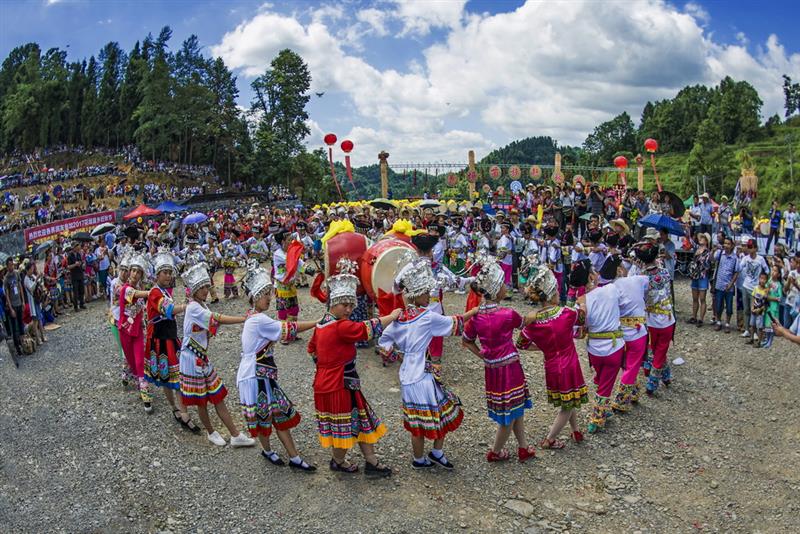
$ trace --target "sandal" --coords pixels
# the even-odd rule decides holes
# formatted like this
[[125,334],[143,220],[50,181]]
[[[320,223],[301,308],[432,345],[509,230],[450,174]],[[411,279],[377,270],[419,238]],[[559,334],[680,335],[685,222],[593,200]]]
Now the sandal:
[[699,328],[703,326],[703,320],[699,320],[696,322],[696,326]]
[[185,428],[189,430],[193,433],[200,433],[200,428],[189,418],[188,420],[184,421],[181,415],[180,410],[174,408],[173,412],[173,416],[177,422],[178,422]]
[[584,437],[581,431],[573,431],[572,434],[572,438],[576,443],[580,443],[584,441]]
[[502,449],[500,453],[495,453],[491,448],[486,455],[486,460],[489,462],[499,462],[506,461],[510,459],[510,454],[507,449]]
[[536,452],[534,447],[529,447],[527,448],[518,448],[518,459],[519,463],[525,463],[528,459],[536,457]]
[[557,450],[562,449],[566,446],[564,442],[558,439],[553,439],[543,438],[539,445],[541,449],[548,449]]
[[[359,468],[356,464],[351,464],[345,460],[339,464],[335,459],[331,459],[329,466],[330,470],[332,471],[350,474],[357,473]],[[347,463],[347,467],[343,467]]]
[[695,324],[697,322],[696,318],[691,318],[687,320],[688,325],[689,324]]
[[369,476],[380,477],[387,477],[391,476],[392,472],[391,468],[379,462],[375,464],[371,464],[369,461],[365,461],[365,475]]

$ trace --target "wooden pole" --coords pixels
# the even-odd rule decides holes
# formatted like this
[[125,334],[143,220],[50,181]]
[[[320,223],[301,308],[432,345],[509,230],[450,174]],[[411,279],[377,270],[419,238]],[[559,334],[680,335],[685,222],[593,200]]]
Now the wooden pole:
[[562,185],[564,181],[561,171],[561,161],[562,157],[560,152],[556,152],[555,157],[553,178],[554,182],[558,184],[558,185]]
[[[476,173],[475,164],[475,153],[473,149],[468,152],[468,173]],[[471,201],[473,200],[475,191],[475,182],[468,182],[468,190],[469,196],[468,200]]]
[[381,189],[381,193],[383,198],[388,198],[388,162],[389,152],[381,151],[378,156],[380,164]]
[[635,159],[637,166],[637,187],[639,191],[644,190],[644,159],[641,154],[637,154]]

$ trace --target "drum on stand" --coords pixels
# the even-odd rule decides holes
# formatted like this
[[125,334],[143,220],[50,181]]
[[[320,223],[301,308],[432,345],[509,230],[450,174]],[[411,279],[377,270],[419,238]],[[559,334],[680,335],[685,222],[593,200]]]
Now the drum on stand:
[[409,243],[398,239],[382,239],[367,249],[361,258],[359,274],[362,285],[370,298],[377,301],[380,290],[384,293],[392,293],[394,281],[397,271],[408,263],[408,251],[416,253],[416,248]]

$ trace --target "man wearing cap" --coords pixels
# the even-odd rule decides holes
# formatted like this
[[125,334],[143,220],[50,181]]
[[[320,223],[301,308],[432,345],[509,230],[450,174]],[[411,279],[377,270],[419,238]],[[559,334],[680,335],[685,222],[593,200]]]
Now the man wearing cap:
[[731,227],[731,220],[733,216],[732,207],[728,204],[729,200],[727,196],[723,195],[720,198],[720,203],[717,212],[719,231],[723,232],[726,237],[733,235]]
[[700,197],[700,202],[698,208],[700,217],[699,220],[699,232],[711,235],[713,231],[713,218],[714,208],[712,203],[708,194],[704,192]]

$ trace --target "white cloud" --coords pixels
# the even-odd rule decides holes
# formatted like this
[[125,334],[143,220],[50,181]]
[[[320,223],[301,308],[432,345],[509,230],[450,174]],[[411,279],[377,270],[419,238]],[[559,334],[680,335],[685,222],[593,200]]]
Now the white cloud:
[[[345,108],[352,109],[352,115],[338,115],[336,123],[352,125],[350,133],[355,144],[354,161],[372,163],[381,148],[391,152],[393,161],[462,159],[471,147],[480,155],[509,140],[530,135],[551,135],[563,144],[580,144],[595,125],[627,110],[636,121],[645,102],[674,96],[685,85],[700,83],[715,85],[725,75],[754,84],[764,100],[763,116],[782,111],[783,99],[780,76],[784,73],[800,79],[800,53],[789,54],[774,35],[752,55],[744,44],[725,45],[714,42],[701,25],[706,15],[688,3],[682,11],[660,0],[631,2],[621,11],[618,4],[576,0],[568,3],[529,2],[513,11],[495,14],[465,14],[463,2],[400,2],[386,10],[364,9],[343,17],[340,25],[318,20],[303,23],[295,17],[266,11],[255,15],[227,33],[211,51],[248,77],[260,75],[279,50],[288,47],[298,52],[310,66],[314,90],[329,92],[335,98],[345,97]],[[392,17],[401,19],[405,35],[421,35],[434,27],[448,27],[447,35],[421,51],[421,59],[391,68],[378,68],[366,61],[352,41],[369,32],[378,32]],[[409,21],[422,3],[430,8],[417,22]],[[390,46],[414,46],[407,41],[390,41]],[[322,141],[310,139],[309,144],[318,146]]]
[[373,8],[369,8],[358,11],[356,15],[357,20],[367,25],[369,32],[381,37],[388,35],[388,30],[386,26],[387,22],[387,13],[383,11]]
[[468,0],[394,0],[395,8],[391,16],[401,19],[403,26],[400,36],[413,35],[425,36],[430,33],[432,28],[454,28],[458,26],[464,13],[464,6]]
[[702,6],[694,2],[688,2],[684,7],[684,11],[694,17],[698,21],[704,25],[708,24],[710,20],[710,15],[706,9]]
[[63,0],[46,0],[45,3],[46,6],[51,6],[63,2]]

